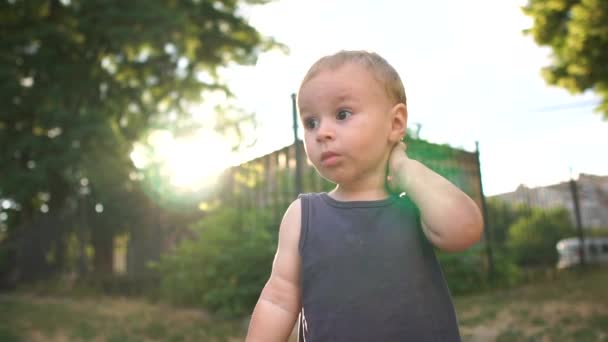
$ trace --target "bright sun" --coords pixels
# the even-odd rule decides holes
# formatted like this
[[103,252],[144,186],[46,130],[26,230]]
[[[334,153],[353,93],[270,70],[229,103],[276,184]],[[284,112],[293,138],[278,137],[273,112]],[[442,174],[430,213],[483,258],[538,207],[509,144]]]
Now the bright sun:
[[151,155],[146,155],[142,146],[136,146],[130,155],[136,167],[143,168],[153,159],[159,163],[161,175],[169,180],[170,184],[179,189],[194,191],[210,186],[217,183],[217,179],[221,172],[232,165],[234,158],[228,143],[223,137],[212,131],[202,130],[191,136],[175,138],[169,131],[157,131],[149,136],[148,141],[153,150]]
[[231,159],[230,146],[218,135],[211,132],[201,132],[197,135],[186,139],[175,140],[171,154],[166,157],[166,168],[172,185],[180,188],[195,189],[213,184],[215,183],[220,173],[229,166]]

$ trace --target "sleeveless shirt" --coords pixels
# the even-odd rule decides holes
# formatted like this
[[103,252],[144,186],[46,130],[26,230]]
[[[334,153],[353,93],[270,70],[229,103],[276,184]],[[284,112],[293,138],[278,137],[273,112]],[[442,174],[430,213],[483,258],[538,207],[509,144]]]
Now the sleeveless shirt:
[[333,199],[326,193],[301,194],[302,221],[299,248],[302,264],[301,271],[302,309],[299,320],[299,341],[305,342],[346,341],[384,342],[401,341],[460,341],[457,319],[449,291],[433,249],[422,231],[417,209],[408,198],[390,197],[384,200],[343,202]]

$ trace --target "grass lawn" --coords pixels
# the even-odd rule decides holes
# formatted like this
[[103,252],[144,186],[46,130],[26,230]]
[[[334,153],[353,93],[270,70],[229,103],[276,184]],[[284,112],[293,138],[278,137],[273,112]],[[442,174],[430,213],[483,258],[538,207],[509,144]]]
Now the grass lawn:
[[[26,292],[0,295],[0,341],[224,341],[242,341],[246,325],[244,321],[225,321],[214,318],[200,310],[176,308],[165,305],[151,304],[141,300],[104,297],[75,297],[34,295]],[[510,290],[498,290],[476,295],[463,296],[455,298],[464,341],[608,341],[608,267],[583,273],[568,273]]]
[[608,341],[608,268],[596,268],[583,273],[575,271],[556,275],[551,279],[544,279],[535,283],[508,290],[499,290],[482,294],[454,298],[460,322],[462,336],[464,341],[500,341]]
[[203,311],[171,307],[166,305],[153,305],[142,300],[106,297],[92,298],[72,298],[44,297],[25,294],[0,296],[0,342],[17,341],[98,341],[117,342],[140,341],[232,341],[223,337],[237,334],[245,329],[240,322],[215,320]]

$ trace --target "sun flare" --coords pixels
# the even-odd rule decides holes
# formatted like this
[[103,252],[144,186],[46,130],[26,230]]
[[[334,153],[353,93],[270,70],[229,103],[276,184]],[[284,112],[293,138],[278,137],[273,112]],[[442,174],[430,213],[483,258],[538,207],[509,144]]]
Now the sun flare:
[[234,158],[229,143],[221,136],[213,131],[202,130],[188,137],[174,137],[169,131],[158,131],[151,134],[148,139],[148,143],[151,148],[151,155],[146,155],[144,148],[136,146],[130,156],[137,168],[145,168],[152,160],[159,164],[161,174],[173,187],[183,190],[196,191],[216,184],[219,176],[225,169],[231,166]]
[[194,189],[208,186],[214,184],[222,171],[230,166],[230,157],[231,153],[229,145],[217,134],[210,132],[201,132],[195,136],[185,139],[175,140],[173,144],[171,153],[167,155],[165,164],[167,172],[170,178],[171,184],[179,188]]

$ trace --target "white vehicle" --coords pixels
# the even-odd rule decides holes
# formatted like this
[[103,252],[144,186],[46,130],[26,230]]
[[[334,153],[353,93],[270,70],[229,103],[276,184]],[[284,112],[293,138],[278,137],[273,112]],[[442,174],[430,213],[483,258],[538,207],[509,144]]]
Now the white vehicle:
[[[567,268],[579,264],[581,259],[581,255],[583,251],[580,246],[580,241],[578,237],[574,237],[561,240],[557,243],[556,247],[559,257],[557,267],[559,269]],[[589,264],[596,264],[603,263],[608,264],[608,237],[586,237],[584,240],[584,250],[585,262]]]

